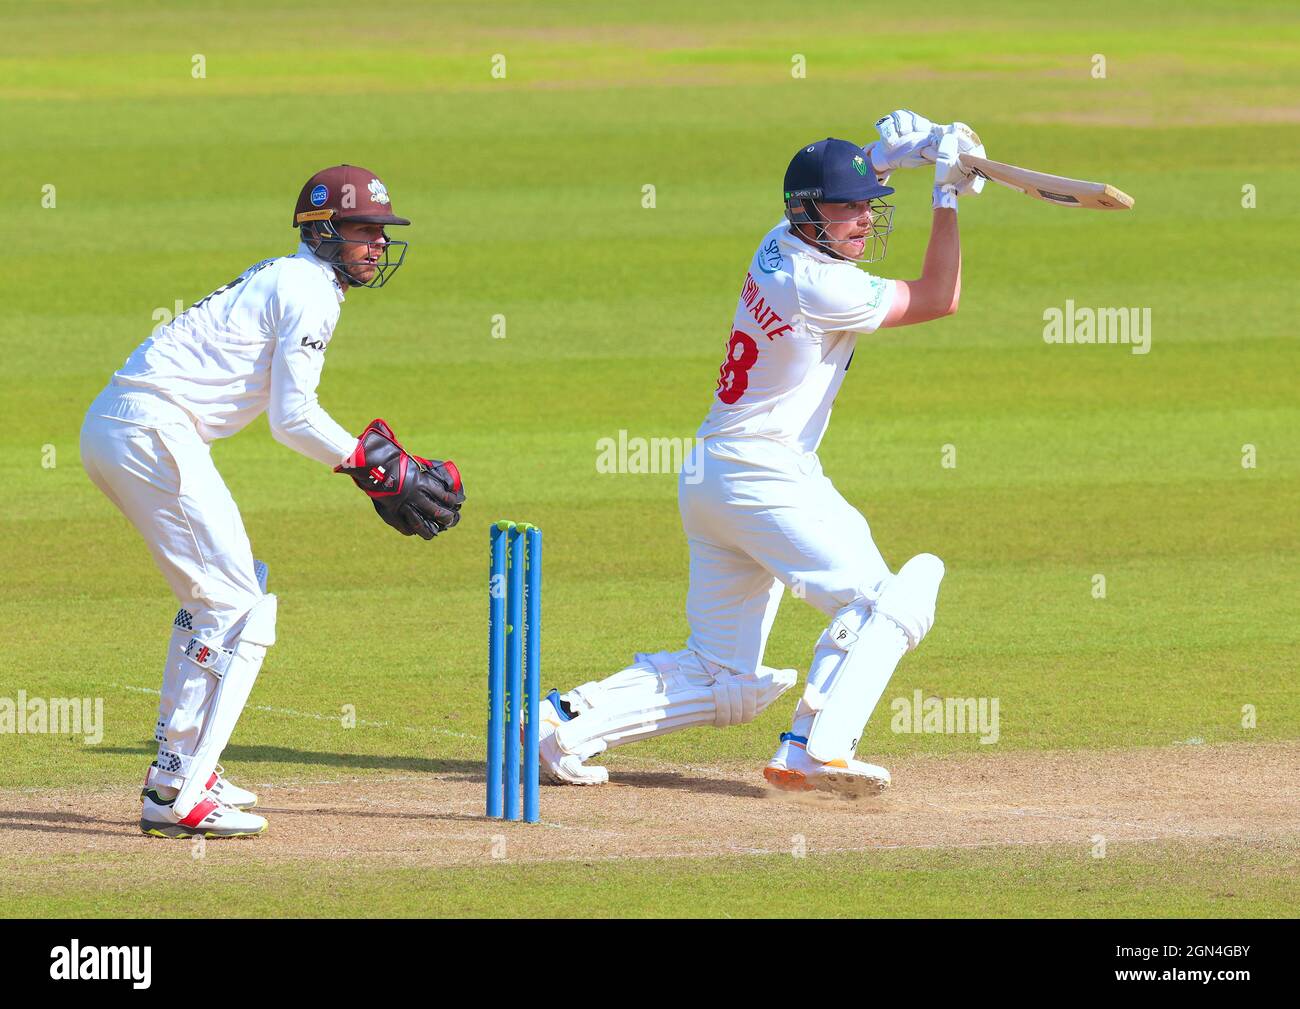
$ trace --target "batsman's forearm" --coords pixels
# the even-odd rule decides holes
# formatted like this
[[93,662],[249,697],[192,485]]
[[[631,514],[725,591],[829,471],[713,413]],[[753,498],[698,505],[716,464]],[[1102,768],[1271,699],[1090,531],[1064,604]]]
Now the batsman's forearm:
[[959,302],[961,282],[961,260],[957,210],[940,208],[934,211],[930,238],[927,247],[920,281],[926,293],[926,302],[932,306],[936,316],[950,314],[956,310]]

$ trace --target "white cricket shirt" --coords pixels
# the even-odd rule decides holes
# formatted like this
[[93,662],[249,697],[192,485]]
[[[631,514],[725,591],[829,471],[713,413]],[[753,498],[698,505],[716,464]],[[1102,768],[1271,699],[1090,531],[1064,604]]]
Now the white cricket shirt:
[[[176,412],[156,403],[159,396],[186,411],[205,443],[235,434],[265,410],[273,436],[288,447],[330,466],[336,465],[355,448],[356,437],[336,423],[318,402],[316,392],[344,294],[332,268],[301,243],[295,255],[261,261],[155,330],[112,377],[113,396],[102,397],[96,412],[143,424],[173,419]],[[131,390],[146,390],[150,395],[132,396]]]
[[840,260],[802,241],[785,221],[764,236],[746,274],[711,409],[698,433],[697,438],[759,438],[773,440],[802,453],[815,452],[829,423],[832,406],[855,348],[857,334],[874,332],[888,313],[894,296],[894,281],[869,275],[851,262]]

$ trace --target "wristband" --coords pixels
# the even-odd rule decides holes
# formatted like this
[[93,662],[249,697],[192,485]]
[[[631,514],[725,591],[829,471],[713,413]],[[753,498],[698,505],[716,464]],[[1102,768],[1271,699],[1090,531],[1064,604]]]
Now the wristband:
[[934,209],[952,209],[956,211],[958,207],[958,197],[954,187],[950,185],[936,185],[933,190],[933,196],[932,205]]

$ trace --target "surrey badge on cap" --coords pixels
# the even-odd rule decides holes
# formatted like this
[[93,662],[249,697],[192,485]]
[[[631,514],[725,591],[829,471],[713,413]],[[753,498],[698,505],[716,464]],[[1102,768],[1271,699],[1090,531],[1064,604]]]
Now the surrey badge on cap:
[[317,172],[302,188],[294,210],[293,226],[297,227],[310,221],[329,220],[334,222],[349,221],[387,225],[410,225],[410,220],[393,215],[390,196],[384,183],[372,172],[358,166],[338,165]]

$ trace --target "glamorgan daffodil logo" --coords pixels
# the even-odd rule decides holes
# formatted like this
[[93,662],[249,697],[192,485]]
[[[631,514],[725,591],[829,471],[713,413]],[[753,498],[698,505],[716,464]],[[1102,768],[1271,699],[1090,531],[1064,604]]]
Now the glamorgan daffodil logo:
[[854,168],[860,176],[865,176],[867,171],[867,166],[863,156],[855,156],[853,159],[853,166]]

